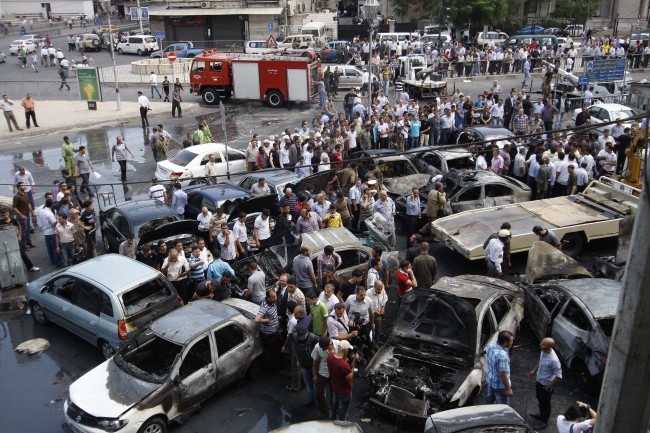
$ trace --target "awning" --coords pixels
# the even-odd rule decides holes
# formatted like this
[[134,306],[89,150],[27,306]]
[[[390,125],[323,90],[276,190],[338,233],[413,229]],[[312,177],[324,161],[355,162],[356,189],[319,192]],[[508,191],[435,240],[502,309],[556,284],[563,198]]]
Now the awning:
[[273,7],[265,8],[261,7],[243,8],[194,8],[172,9],[164,7],[149,7],[149,16],[209,16],[232,15],[280,15],[284,9],[280,7]]

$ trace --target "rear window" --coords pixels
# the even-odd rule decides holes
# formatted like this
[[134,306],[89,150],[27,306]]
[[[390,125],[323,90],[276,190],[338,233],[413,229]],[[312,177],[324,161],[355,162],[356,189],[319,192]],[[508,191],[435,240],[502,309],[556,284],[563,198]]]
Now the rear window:
[[170,289],[164,281],[160,277],[145,283],[125,293],[121,296],[127,317],[135,315],[168,298],[172,293]]
[[177,165],[181,166],[185,166],[190,163],[193,159],[197,157],[196,153],[185,150],[181,150],[168,160]]
[[149,43],[155,43],[156,41],[157,40],[153,37],[148,37],[144,39],[144,42]]

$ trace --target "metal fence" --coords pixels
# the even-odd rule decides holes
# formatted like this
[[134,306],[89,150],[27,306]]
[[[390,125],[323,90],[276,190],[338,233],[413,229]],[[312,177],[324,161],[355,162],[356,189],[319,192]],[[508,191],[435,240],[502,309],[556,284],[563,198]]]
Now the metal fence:
[[[158,65],[147,65],[147,74],[138,74],[133,72],[132,65],[120,65],[113,69],[113,67],[104,67],[99,69],[100,80],[104,83],[114,83],[116,80],[120,83],[149,84],[150,72],[152,71],[161,76],[168,76],[171,82],[172,75],[170,71],[170,65],[156,66]],[[179,78],[182,83],[189,83],[189,74],[192,63],[179,63],[173,65],[173,78]]]
[[25,94],[30,93],[34,99],[39,100],[55,99],[56,100],[79,100],[79,91],[76,82],[68,82],[70,89],[59,90],[61,83],[60,81],[39,81],[35,82],[15,81],[0,81],[1,94],[6,94],[15,99],[22,98]]

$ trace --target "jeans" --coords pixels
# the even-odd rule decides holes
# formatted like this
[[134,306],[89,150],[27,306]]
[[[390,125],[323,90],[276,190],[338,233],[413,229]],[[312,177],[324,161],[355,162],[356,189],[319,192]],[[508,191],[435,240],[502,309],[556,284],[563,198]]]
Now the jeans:
[[88,187],[89,183],[89,177],[90,173],[80,173],[80,178],[81,176],[82,181],[80,189],[80,192],[85,193],[90,195],[92,194],[90,188]]
[[330,410],[330,405],[329,401],[327,397],[327,389],[329,382],[329,378],[319,375],[317,377],[317,381],[315,385],[315,392],[316,400],[320,408],[327,412],[331,411]]
[[439,144],[440,140],[440,131],[438,130],[432,130],[434,129],[430,130],[428,146],[436,146]]
[[154,90],[159,97],[160,98],[162,98],[162,96],[157,87],[157,85],[151,85],[151,91],[152,99],[154,96]]
[[118,163],[120,167],[121,181],[124,182],[128,179],[126,177],[127,168],[126,163],[128,162],[125,160],[117,160]]
[[488,391],[486,400],[486,404],[502,404],[509,405],[509,398],[505,389],[493,389],[488,386]]
[[311,366],[306,368],[301,366],[301,372],[304,384],[307,390],[308,396],[308,403],[316,403],[315,396],[315,390],[313,380],[313,371]]
[[19,244],[23,247],[25,247],[32,244],[31,237],[31,233],[30,220],[29,215],[24,221],[21,217],[16,217],[16,220],[20,225],[22,235],[21,240]]
[[341,394],[333,392],[332,393],[330,416],[329,415],[330,420],[335,420],[344,421],[346,420],[351,398],[351,394]]
[[75,242],[69,242],[67,243],[60,243],[60,250],[62,257],[62,265],[65,267],[70,266],[73,255],[75,251]]
[[61,266],[61,260],[60,256],[56,251],[56,239],[55,233],[51,235],[44,235],[45,243],[47,251],[51,264],[55,266]]
[[172,116],[175,117],[175,113],[177,109],[179,117],[182,117],[182,112],[181,105],[179,101],[173,100],[172,103]]
[[494,117],[491,120],[491,124],[495,126],[501,126],[502,120],[503,119]]
[[409,137],[409,147],[407,148],[411,149],[419,147],[419,145],[420,137],[418,136],[416,137]]
[[451,128],[443,128],[442,130],[441,128],[440,142],[439,144],[444,146],[448,144],[448,140],[451,133]]
[[538,401],[539,407],[539,418],[542,422],[546,423],[550,417],[551,411],[551,398],[553,394],[553,391],[548,392],[540,382],[536,382],[536,397]]
[[324,108],[327,95],[327,93],[325,92],[319,92],[319,106],[322,108]]

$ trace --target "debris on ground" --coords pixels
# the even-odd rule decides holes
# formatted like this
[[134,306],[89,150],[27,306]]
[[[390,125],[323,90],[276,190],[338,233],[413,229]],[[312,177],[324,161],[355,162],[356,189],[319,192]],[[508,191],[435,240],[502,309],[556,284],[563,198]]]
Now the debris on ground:
[[35,338],[37,339],[28,340],[24,342],[17,346],[14,350],[20,353],[24,353],[28,355],[33,355],[42,352],[46,350],[50,347],[50,343],[48,340],[41,338]]

